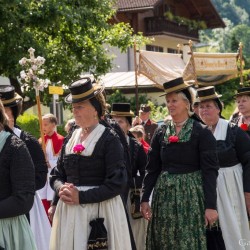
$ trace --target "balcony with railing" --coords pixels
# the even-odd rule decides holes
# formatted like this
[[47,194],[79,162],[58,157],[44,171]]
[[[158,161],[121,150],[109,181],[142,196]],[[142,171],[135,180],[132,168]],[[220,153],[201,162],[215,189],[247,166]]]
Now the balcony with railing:
[[144,19],[145,25],[145,33],[143,33],[147,36],[164,35],[164,34],[191,39],[198,40],[199,36],[198,31],[197,29],[190,29],[187,25],[181,24],[179,24],[173,21],[170,21],[163,17],[149,17]]

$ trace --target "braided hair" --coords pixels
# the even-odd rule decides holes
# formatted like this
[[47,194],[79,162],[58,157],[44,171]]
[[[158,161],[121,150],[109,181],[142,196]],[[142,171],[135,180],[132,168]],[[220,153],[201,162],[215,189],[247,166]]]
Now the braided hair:
[[92,98],[89,100],[92,105],[96,110],[98,114],[99,119],[101,119],[102,116],[104,116],[106,108],[106,102],[103,94],[101,92],[97,94],[96,94],[94,98]]

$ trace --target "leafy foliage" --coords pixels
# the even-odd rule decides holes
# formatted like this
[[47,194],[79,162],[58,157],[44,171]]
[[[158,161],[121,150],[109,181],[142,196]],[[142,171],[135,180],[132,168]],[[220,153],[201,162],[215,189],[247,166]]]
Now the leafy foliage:
[[37,138],[41,137],[40,136],[39,123],[38,117],[34,115],[28,114],[24,114],[26,115],[22,115],[17,118],[17,125],[21,127],[22,129],[23,130],[28,132]]
[[[78,78],[82,72],[92,72],[97,76],[108,72],[112,67],[112,57],[108,53],[109,46],[115,46],[124,51],[130,46],[132,46],[135,39],[138,41],[144,41],[140,35],[134,36],[133,31],[129,25],[124,23],[114,24],[110,22],[115,13],[115,0],[75,0],[71,1],[65,0],[42,0],[38,1],[34,0],[0,0],[0,75],[16,78],[21,70],[21,66],[17,63],[22,57],[27,56],[27,51],[31,46],[36,50],[36,54],[46,58],[45,76],[53,82],[68,85],[72,80]],[[32,91],[29,96],[34,100],[34,94]],[[45,100],[47,96],[47,91],[42,96]]]
[[249,15],[250,5],[250,1],[248,0],[212,0],[221,17],[229,19],[234,25],[243,24],[250,24]]
[[[215,86],[217,92],[224,95],[221,98],[225,106],[225,107],[229,105],[229,106],[232,105],[233,97],[233,96],[241,86],[240,85],[240,77],[236,77],[236,78],[230,80],[221,85]],[[245,70],[243,73],[243,80],[244,86],[249,86],[249,82],[250,70]]]
[[163,105],[158,106],[154,105],[154,103],[150,101],[148,101],[149,106],[150,104],[151,110],[151,118],[155,121],[162,121],[167,117],[168,113],[167,107],[165,106],[161,106]]
[[206,23],[204,21],[190,20],[189,18],[181,17],[183,16],[178,16],[174,15],[171,11],[168,11],[164,13],[165,16],[168,20],[173,21],[179,24],[180,25],[187,25],[190,31],[191,30],[206,29],[207,27]]
[[[135,114],[136,112],[136,100],[135,96],[129,98],[122,94],[120,90],[115,90],[111,95],[107,97],[107,104],[108,102],[111,106],[113,102],[114,103],[130,103],[131,107],[131,109]],[[138,97],[139,105],[142,104],[147,103],[147,97],[144,93],[143,95],[139,94]]]
[[249,42],[250,36],[250,0],[212,0],[215,6],[226,25],[226,28],[222,29],[221,28],[212,30],[200,31],[200,38],[201,42],[209,45],[206,52],[236,52],[239,46],[239,42],[243,42],[243,54],[245,61],[245,67],[250,69],[250,46]]
[[[166,107],[155,105],[152,101],[147,98],[147,95],[143,94],[144,95],[139,94],[139,105],[142,104],[146,104],[150,105],[151,109],[151,118],[156,121],[163,120],[166,118],[168,112]],[[136,112],[136,101],[135,96],[128,98],[122,94],[119,90],[116,90],[116,91],[109,96],[108,95],[107,101],[110,105],[113,103],[130,103],[131,105],[131,109],[135,114]]]

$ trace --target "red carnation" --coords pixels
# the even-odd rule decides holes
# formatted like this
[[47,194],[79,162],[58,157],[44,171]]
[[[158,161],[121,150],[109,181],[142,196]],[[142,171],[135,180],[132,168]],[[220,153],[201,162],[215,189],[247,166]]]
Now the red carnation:
[[77,144],[79,145],[75,145],[73,149],[73,152],[77,154],[81,154],[81,152],[86,148],[81,144]]
[[170,144],[171,143],[174,143],[179,141],[179,140],[178,136],[169,136],[168,140]]
[[249,130],[248,129],[248,125],[244,123],[242,124],[241,124],[240,128],[245,131]]

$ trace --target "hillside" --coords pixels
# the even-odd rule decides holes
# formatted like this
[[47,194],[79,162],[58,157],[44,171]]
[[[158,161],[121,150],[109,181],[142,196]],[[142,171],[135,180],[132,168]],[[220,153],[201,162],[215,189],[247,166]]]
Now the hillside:
[[250,23],[250,0],[211,0],[212,2],[215,6],[221,17],[224,18],[229,19],[233,24],[234,25],[245,24],[249,25]]

